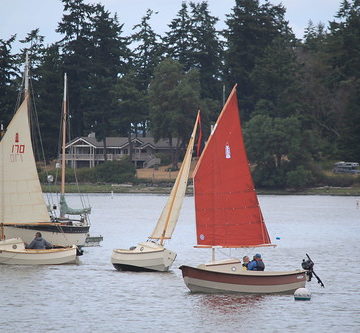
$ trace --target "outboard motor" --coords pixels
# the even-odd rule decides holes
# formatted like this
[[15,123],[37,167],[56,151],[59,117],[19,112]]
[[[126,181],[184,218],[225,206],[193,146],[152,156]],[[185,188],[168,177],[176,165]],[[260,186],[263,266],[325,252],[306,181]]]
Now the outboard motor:
[[311,259],[307,253],[306,255],[308,259],[306,261],[304,258],[301,265],[303,269],[307,271],[306,273],[308,277],[308,281],[312,281],[311,280],[314,275],[320,285],[322,286],[320,287],[324,287],[324,284],[314,271],[313,269],[314,265],[314,263]]

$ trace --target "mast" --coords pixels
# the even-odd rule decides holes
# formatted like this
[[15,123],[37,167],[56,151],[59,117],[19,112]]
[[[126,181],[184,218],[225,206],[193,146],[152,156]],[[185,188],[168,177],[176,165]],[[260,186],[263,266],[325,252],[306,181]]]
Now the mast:
[[198,112],[198,114],[194,126],[183,161],[180,169],[166,204],[152,234],[149,238],[155,239],[159,239],[162,246],[166,239],[170,239],[178,219],[179,215],[186,189],[190,169],[192,154],[196,132],[200,116]]
[[24,98],[27,98],[29,95],[29,61],[28,50],[26,53],[25,65],[24,74]]
[[66,135],[66,131],[67,111],[67,75],[65,72],[64,77],[64,87],[63,106],[62,127],[62,151],[61,172],[61,187],[60,192],[61,196],[64,196],[65,190],[65,155]]

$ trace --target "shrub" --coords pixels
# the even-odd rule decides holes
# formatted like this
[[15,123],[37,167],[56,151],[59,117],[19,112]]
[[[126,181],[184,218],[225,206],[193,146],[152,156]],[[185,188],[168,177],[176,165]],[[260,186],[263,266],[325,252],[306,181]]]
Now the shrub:
[[136,172],[135,168],[129,159],[124,159],[119,161],[109,161],[104,163],[100,165],[95,168],[95,175],[97,182],[112,183],[133,182]]

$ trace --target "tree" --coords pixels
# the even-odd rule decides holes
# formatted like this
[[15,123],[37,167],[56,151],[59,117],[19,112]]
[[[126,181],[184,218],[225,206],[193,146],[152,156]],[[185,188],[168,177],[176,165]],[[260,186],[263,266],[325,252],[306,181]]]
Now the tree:
[[191,44],[190,43],[191,53],[191,68],[198,69],[200,78],[201,90],[201,97],[217,101],[219,109],[221,98],[221,84],[220,77],[222,70],[222,45],[215,27],[218,19],[210,14],[207,2],[204,1],[199,3],[190,2],[191,14],[190,19],[192,23],[191,30],[189,31]]
[[172,158],[173,168],[177,168],[179,148],[184,146],[188,139],[198,110],[200,105],[200,85],[197,71],[184,72],[180,63],[170,59],[166,59],[156,68],[154,80],[151,82],[149,94],[150,100],[151,131],[156,141],[162,138],[168,138],[171,147],[175,147],[175,151]]
[[91,17],[95,10],[95,6],[91,5],[85,4],[83,0],[62,0],[64,7],[64,12],[62,20],[59,24],[56,31],[64,35],[64,37],[59,44],[62,46],[64,72],[68,72],[69,82],[69,99],[71,102],[71,111],[73,132],[74,136],[82,136],[84,133],[84,113],[89,103],[86,98],[91,67],[90,63],[92,43],[91,37],[92,27]]
[[286,118],[274,118],[264,115],[256,115],[246,124],[244,132],[246,147],[249,158],[256,166],[254,173],[254,180],[257,185],[265,187],[285,187],[288,172],[294,171],[300,165],[305,165],[308,159],[306,153],[302,148],[302,144],[303,140],[300,121],[294,116]]
[[[140,127],[144,137],[146,134],[149,118],[148,93],[148,88],[153,77],[155,68],[162,58],[162,47],[159,41],[160,36],[154,32],[149,23],[154,12],[149,9],[141,20],[141,22],[133,27],[135,33],[130,36],[132,42],[137,45],[133,52],[132,63],[133,70],[131,71],[130,75],[126,77],[126,81],[130,84],[132,90],[130,103],[141,104],[136,106],[136,118],[134,113],[126,118],[136,119],[136,122],[131,122],[136,136],[138,133],[138,127]],[[127,87],[123,87],[123,89],[127,89]],[[127,108],[130,112],[131,108]],[[131,77],[131,82],[128,81]]]
[[[257,102],[255,108],[257,113],[265,111],[267,115],[274,117],[288,117],[295,114],[298,114],[302,104],[299,92],[299,68],[293,48],[290,47],[287,42],[279,38],[275,38],[266,48],[263,55],[256,60],[254,68],[250,75],[250,80],[254,89],[254,97]],[[261,108],[265,101],[272,107]]]
[[228,85],[232,86],[237,82],[241,92],[240,99],[243,111],[244,119],[249,119],[251,112],[255,109],[254,88],[250,78],[251,73],[255,66],[257,60],[263,56],[264,52],[274,39],[281,38],[285,40],[289,43],[294,42],[294,36],[285,19],[285,9],[281,4],[276,6],[272,5],[266,0],[264,4],[260,5],[258,0],[236,0],[231,14],[227,15],[226,23],[228,27],[223,33],[226,39],[225,59],[225,74]]
[[17,75],[17,68],[15,62],[15,56],[11,54],[12,43],[15,41],[16,34],[7,40],[0,39],[0,124],[6,127],[11,118],[13,112],[15,107],[17,93],[16,89],[16,85],[14,83],[14,79]]
[[122,27],[118,24],[117,17],[112,18],[102,5],[96,5],[94,16],[91,19],[93,31],[91,33],[92,48],[90,48],[91,64],[91,71],[89,74],[89,89],[87,97],[89,104],[84,116],[88,124],[91,124],[96,136],[98,140],[103,141],[104,147],[104,160],[107,161],[106,146],[106,137],[114,128],[111,123],[117,106],[114,93],[118,75],[126,73],[127,68],[127,64],[130,52],[127,47],[128,43],[126,39],[121,37]]
[[185,71],[191,69],[193,64],[192,59],[192,37],[189,33],[192,29],[192,25],[193,23],[190,19],[188,11],[188,6],[186,2],[182,2],[181,8],[177,14],[176,18],[172,20],[169,26],[170,30],[166,32],[166,36],[163,39],[163,43],[165,47],[167,57],[176,60],[183,65]]

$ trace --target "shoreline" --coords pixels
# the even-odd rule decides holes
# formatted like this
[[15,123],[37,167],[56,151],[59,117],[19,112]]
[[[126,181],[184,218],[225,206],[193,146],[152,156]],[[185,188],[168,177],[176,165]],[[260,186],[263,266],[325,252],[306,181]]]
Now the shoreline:
[[[137,194],[135,193],[154,194],[170,194],[172,183],[159,185],[153,184],[139,184],[135,185],[125,184],[79,184],[78,186],[75,184],[66,184],[66,192],[69,193],[129,193]],[[310,188],[294,191],[296,190],[277,190],[257,189],[257,194],[262,195],[322,195],[355,196],[360,196],[360,187],[335,187],[325,186],[323,187]],[[51,193],[55,192],[59,192],[60,185],[54,185],[42,184],[43,191]],[[193,189],[192,185],[189,185],[186,192],[187,195],[193,195]]]

